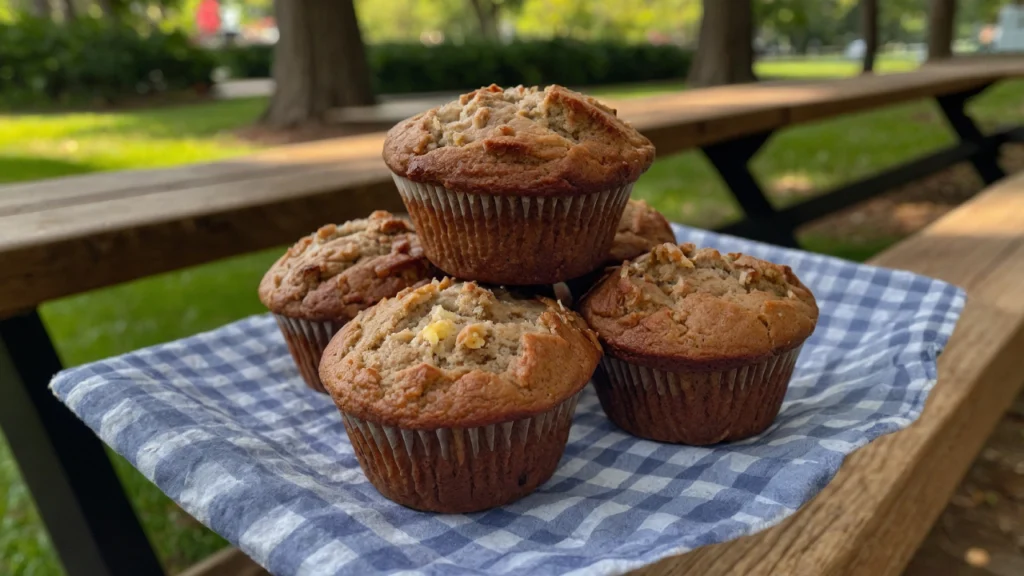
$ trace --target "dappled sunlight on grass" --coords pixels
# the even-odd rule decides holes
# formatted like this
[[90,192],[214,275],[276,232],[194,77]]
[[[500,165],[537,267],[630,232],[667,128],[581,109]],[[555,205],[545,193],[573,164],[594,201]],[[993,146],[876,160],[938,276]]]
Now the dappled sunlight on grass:
[[263,98],[124,112],[18,115],[0,115],[0,182],[11,182],[105,170],[114,170],[144,167],[163,167],[228,158],[252,151],[254,147],[232,136],[228,132],[255,120],[265,104]]
[[[777,205],[784,206],[801,200],[820,192],[878,172],[952,143],[955,139],[934,105],[928,102],[918,102],[794,127],[775,134],[752,162],[752,170],[766,190],[783,192],[772,197]],[[636,185],[635,192],[674,220],[709,227],[717,226],[739,217],[740,212],[707,160],[698,152],[689,152],[660,159]],[[799,193],[793,193],[798,184]]]
[[[816,59],[782,60],[762,60],[755,63],[755,73],[761,78],[830,78],[852,76],[861,73],[862,63],[858,60],[850,60],[834,57]],[[875,73],[895,73],[912,71],[919,67],[919,63],[907,57],[882,55],[876,60]]]

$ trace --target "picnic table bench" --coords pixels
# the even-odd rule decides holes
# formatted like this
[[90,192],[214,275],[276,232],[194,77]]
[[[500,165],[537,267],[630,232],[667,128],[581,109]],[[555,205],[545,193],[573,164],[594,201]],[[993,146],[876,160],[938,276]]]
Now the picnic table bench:
[[[272,150],[237,160],[172,169],[103,174],[0,187],[0,422],[68,574],[150,575],[163,573],[97,439],[47,391],[47,382],[62,367],[35,308],[56,298],[246,252],[287,244],[327,221],[344,221],[378,209],[403,210],[381,157],[381,132]],[[876,258],[875,263],[941,278],[968,289],[968,306],[940,366],[939,381],[921,420],[908,430],[882,438],[851,456],[836,478],[815,500],[782,524],[760,534],[672,558],[643,570],[652,575],[690,569],[697,573],[896,573],[910,557],[994,424],[1024,382],[1024,365],[1017,351],[1024,345],[1024,304],[1016,293],[1024,280],[1024,178],[1005,179],[927,229]],[[965,101],[1001,79],[1024,76],[1024,61],[1003,59],[983,64],[930,67],[914,73],[809,83],[771,83],[686,92],[617,103],[621,114],[653,140],[661,156],[701,148],[736,197],[747,218],[724,231],[780,244],[795,245],[792,232],[798,225],[960,161],[970,161],[988,185],[1005,176],[996,161],[1001,143],[1024,139],[1020,127],[984,135],[964,112]],[[746,165],[773,132],[793,125],[922,98],[935,98],[960,139],[957,145],[781,211],[772,207]]]

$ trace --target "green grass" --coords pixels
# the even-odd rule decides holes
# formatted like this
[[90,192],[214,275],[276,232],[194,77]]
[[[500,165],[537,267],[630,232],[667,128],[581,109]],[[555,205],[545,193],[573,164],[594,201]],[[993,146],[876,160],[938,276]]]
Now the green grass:
[[[832,57],[825,57],[813,59],[791,59],[763,60],[756,63],[755,70],[759,77],[768,78],[826,78],[851,76],[861,73],[861,61],[848,60]],[[893,55],[881,55],[876,59],[875,72],[880,73],[887,73],[906,72],[916,69],[920,64],[909,57]]]
[[[165,166],[229,157],[245,153],[253,148],[230,135],[231,130],[255,120],[266,102],[259,99],[120,113],[0,116],[0,181],[9,182],[96,171]],[[273,250],[146,279],[57,301],[43,307],[42,314],[65,364],[74,365],[193,334],[263,310],[255,295],[256,284],[277,253]],[[811,188],[835,185],[897,163],[953,141],[933,104],[921,102],[794,128],[776,135],[754,162],[754,170],[781,204],[800,200]],[[738,210],[716,175],[699,153],[689,152],[659,160],[637,185],[634,191],[675,220],[709,227],[736,217]],[[0,440],[0,574],[45,576],[62,572],[6,446]],[[161,559],[174,573],[223,546],[223,541],[191,520],[120,457],[114,463]],[[985,124],[1024,122],[1024,82],[1003,84],[978,99],[972,110]],[[852,243],[843,237],[803,237],[805,247],[862,261],[896,239],[874,238]],[[842,75],[856,73],[833,62],[807,62],[806,74]],[[606,94],[618,97],[678,89],[678,84],[609,90]],[[799,71],[790,61],[759,64],[759,72],[783,75]]]
[[172,166],[236,156],[252,150],[250,146],[222,132],[248,124],[262,111],[265,101],[260,98],[227,102],[116,113],[89,113],[26,115],[0,115],[0,182],[12,182],[100,171]]

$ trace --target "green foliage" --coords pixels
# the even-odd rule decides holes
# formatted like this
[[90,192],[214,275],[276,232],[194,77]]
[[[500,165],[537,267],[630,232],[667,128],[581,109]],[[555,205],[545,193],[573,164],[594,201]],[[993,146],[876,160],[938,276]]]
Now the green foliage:
[[[683,42],[695,41],[701,13],[701,0],[485,0],[482,4],[496,6],[501,28],[512,28],[518,38],[551,38],[567,36],[584,41],[600,40],[634,43],[649,41],[653,35]],[[481,37],[481,25],[472,7],[472,0],[356,0],[356,7],[364,37],[370,43],[415,41],[425,35],[442,37],[445,41],[460,42]]]
[[[702,0],[505,0],[499,13],[504,28],[514,30],[515,37],[522,39],[568,37],[584,41],[602,40],[633,43],[653,41],[668,41],[687,46],[695,44],[702,12]],[[834,50],[861,36],[860,0],[752,0],[758,38],[766,43],[787,46],[799,52],[814,46]],[[423,36],[458,43],[478,36],[479,26],[469,0],[355,0],[364,38],[370,43],[419,41]],[[928,0],[884,0],[879,3],[879,36],[882,43],[922,42],[927,32]],[[957,0],[958,36],[967,37],[976,34],[979,25],[994,23],[999,8],[1011,0]]]
[[15,23],[0,24],[0,97],[5,105],[36,105],[43,101],[58,103],[104,103],[163,92],[208,87],[214,62],[209,54],[193,46],[182,33],[154,31],[143,34],[125,25],[84,18],[62,25],[45,20],[25,18]]
[[273,46],[261,45],[249,45],[247,46],[228,46],[218,49],[213,55],[219,65],[227,67],[234,78],[265,78],[271,76],[271,66],[273,58]]
[[838,44],[859,33],[859,21],[851,22],[847,19],[851,12],[858,4],[858,0],[767,0],[754,3],[755,14],[763,35],[768,38],[784,42],[800,53],[806,52],[811,41],[821,44]]
[[371,47],[369,57],[379,93],[400,93],[464,89],[494,83],[501,85],[541,85],[553,83],[577,86],[634,82],[685,77],[692,57],[689,52],[673,46],[629,45],[610,43],[585,43],[564,39],[555,39],[547,41],[518,42],[507,45],[484,43],[458,46],[446,44],[429,47],[406,44],[388,44]]
[[9,23],[15,21],[17,13],[9,1],[0,0],[0,24]]
[[[503,85],[559,83],[569,85],[592,85],[637,82],[685,77],[691,61],[691,52],[672,45],[624,44],[609,42],[586,43],[565,39],[551,39],[503,44],[476,42],[461,45],[447,44],[427,46],[417,43],[387,43],[368,47],[368,58],[378,93],[405,93],[467,89],[495,83]],[[272,51],[268,48],[254,46],[222,50],[217,53],[220,63],[230,68],[234,77],[264,77],[270,74]]]
[[514,20],[516,30],[519,35],[532,38],[546,38],[564,36],[582,40],[612,40],[632,42],[648,42],[653,35],[671,39],[681,43],[691,43],[696,41],[702,11],[700,0],[633,0],[628,2],[581,0],[525,0],[521,9]]
[[[766,41],[787,44],[802,54],[811,43],[839,49],[851,40],[862,36],[861,24],[860,0],[755,0],[753,4],[760,37]],[[927,32],[928,0],[884,0],[879,3],[878,23],[880,43],[901,43],[924,42]],[[957,4],[958,33],[960,37],[972,37],[981,25],[995,23],[999,8],[1009,0],[959,0]]]
[[418,40],[422,34],[440,33],[442,37],[451,41],[460,41],[476,33],[477,24],[467,0],[355,0],[355,5],[364,39],[368,43],[396,42]]

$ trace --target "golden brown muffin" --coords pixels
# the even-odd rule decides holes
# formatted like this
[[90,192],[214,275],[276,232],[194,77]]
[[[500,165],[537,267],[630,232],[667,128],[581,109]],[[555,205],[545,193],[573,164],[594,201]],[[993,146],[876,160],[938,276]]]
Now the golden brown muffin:
[[635,258],[646,253],[662,243],[675,243],[675,236],[667,219],[661,213],[650,207],[644,200],[631,200],[627,204],[618,225],[607,260],[607,265],[618,266],[624,261]]
[[275,315],[298,367],[306,382],[314,389],[324,392],[317,371],[321,354],[332,336],[360,311],[406,288],[427,283],[436,271],[425,257],[416,235],[409,223],[384,211],[376,211],[367,218],[349,221],[341,225],[327,225],[296,243],[267,271],[259,287],[259,298]]
[[581,276],[553,286],[553,295],[566,306],[572,306],[575,300],[581,297],[597,282],[604,276],[607,267],[619,266],[626,260],[643,255],[656,246],[667,242],[674,243],[675,237],[670,225],[666,218],[643,201],[630,199],[621,218],[604,268],[599,268]]
[[493,85],[461,96],[458,100],[403,121],[388,132],[383,155],[424,244],[427,255],[438,267],[453,276],[499,284],[550,284],[587,273],[603,263],[634,181],[649,167],[654,158],[654,145],[628,124],[617,117],[614,110],[589,97],[558,86],[502,89]]
[[504,504],[528,494],[552,475],[564,448],[579,392],[589,380],[602,354],[596,337],[576,314],[547,299],[520,299],[509,292],[446,279],[403,292],[358,315],[330,342],[320,365],[320,376],[340,411],[364,473],[383,495],[399,503],[417,509],[451,513],[476,511]]
[[819,313],[813,296],[787,266],[781,266],[741,254],[722,254],[712,249],[697,249],[691,244],[663,244],[609,274],[582,300],[581,313],[600,338],[607,354],[594,380],[604,410],[615,423],[634,435],[663,441],[693,444],[707,444],[750,437],[765,430],[777,415],[802,343],[812,334]]

